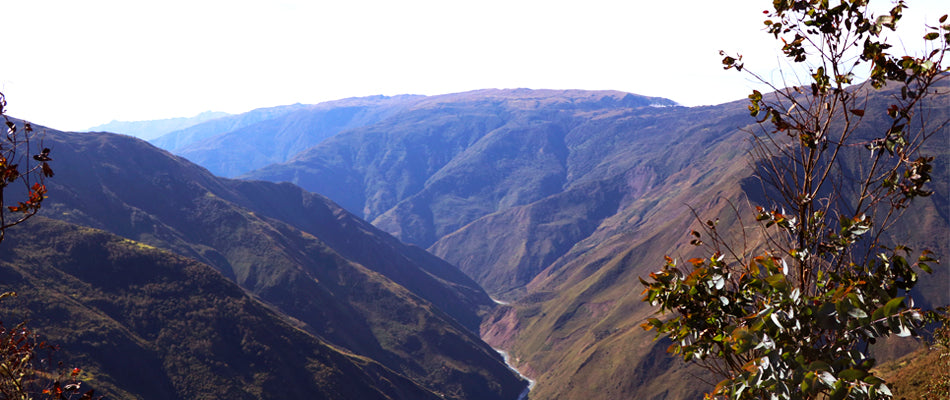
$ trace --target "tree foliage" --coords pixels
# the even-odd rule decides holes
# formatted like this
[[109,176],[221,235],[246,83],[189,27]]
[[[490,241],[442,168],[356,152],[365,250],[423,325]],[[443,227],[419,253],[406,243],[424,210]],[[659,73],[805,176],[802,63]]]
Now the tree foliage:
[[[923,143],[936,134],[946,135],[947,121],[926,124],[926,99],[947,72],[942,60],[950,45],[950,25],[931,26],[923,38],[930,46],[923,56],[894,54],[885,34],[896,29],[906,2],[896,1],[887,15],[872,16],[866,0],[843,0],[833,5],[829,0],[774,0],[765,22],[767,32],[781,42],[781,50],[795,70],[809,69],[797,84],[772,83],[745,69],[741,56],[724,55],[723,67],[748,73],[773,89],[769,94],[753,91],[748,109],[760,130],[753,132],[753,162],[769,201],[749,210],[758,223],[751,233],[743,227],[719,227],[716,220],[704,222],[691,241],[709,256],[688,259],[683,266],[668,256],[662,269],[641,282],[646,286],[644,300],[673,315],[667,319],[651,318],[643,326],[675,341],[669,350],[701,363],[724,378],[707,397],[794,399],[890,398],[891,394],[884,381],[874,375],[866,346],[885,336],[915,336],[932,315],[915,306],[910,295],[920,272],[930,273],[937,258],[927,250],[917,252],[901,244],[886,243],[884,233],[909,208],[914,198],[928,196],[933,158],[921,153]],[[871,93],[879,89],[893,94],[884,108],[874,104]],[[886,124],[869,123],[872,113],[880,113]],[[855,85],[857,77],[866,77],[867,83]],[[846,165],[860,159],[860,166]]]
[[[78,368],[68,369],[60,362],[54,362],[53,357],[58,348],[39,339],[38,335],[22,322],[8,328],[0,320],[0,398],[12,400],[27,400],[36,399],[65,400],[69,399],[88,400],[94,399],[94,390],[81,390],[82,383],[79,379],[82,371]],[[0,293],[0,300],[17,295],[13,292]]]
[[7,228],[20,224],[36,214],[46,196],[45,178],[54,176],[53,171],[49,165],[51,160],[49,148],[38,149],[43,146],[36,144],[36,133],[29,122],[19,124],[9,118],[6,113],[7,102],[4,95],[0,92],[0,112],[7,130],[4,138],[0,138],[0,243],[4,239]]

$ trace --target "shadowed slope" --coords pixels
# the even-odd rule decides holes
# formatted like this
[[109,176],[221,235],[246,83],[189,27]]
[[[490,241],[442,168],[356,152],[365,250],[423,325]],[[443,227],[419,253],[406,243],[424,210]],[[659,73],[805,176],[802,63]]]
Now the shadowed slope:
[[6,322],[22,318],[48,340],[64,347],[59,355],[82,367],[82,377],[100,393],[115,398],[169,399],[344,398],[389,399],[432,399],[441,398],[377,363],[342,352],[285,322],[284,318],[252,298],[207,265],[100,231],[39,217],[7,239],[0,257],[1,290],[16,290],[18,298],[2,302]]
[[477,285],[445,262],[403,244],[351,216],[323,198],[288,185],[232,181],[215,177],[201,168],[137,140],[116,135],[49,132],[45,141],[56,152],[57,176],[48,183],[52,194],[45,215],[102,229],[204,262],[302,324],[303,328],[329,342],[376,361],[426,387],[451,398],[505,398],[516,395],[522,385],[497,354],[471,331],[478,325],[480,311],[489,306],[491,301]]

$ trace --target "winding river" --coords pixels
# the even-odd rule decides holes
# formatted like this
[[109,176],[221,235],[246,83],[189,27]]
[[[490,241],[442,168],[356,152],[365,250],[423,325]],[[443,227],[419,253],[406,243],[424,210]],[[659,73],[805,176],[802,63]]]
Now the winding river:
[[[509,368],[510,369],[518,374],[524,380],[528,381],[528,385],[518,397],[517,400],[527,400],[530,392],[536,384],[536,381],[522,374],[515,366],[511,364],[511,358],[508,352],[498,349],[493,349],[502,356],[504,361]],[[492,297],[491,299],[497,304],[504,306],[510,305],[509,302],[496,299]]]
[[536,382],[528,377],[524,375],[514,367],[511,363],[510,356],[507,352],[503,350],[495,349],[495,351],[502,355],[503,359],[510,369],[517,373],[520,377],[528,381],[528,385],[519,396],[516,400],[527,400],[530,392],[534,387]]

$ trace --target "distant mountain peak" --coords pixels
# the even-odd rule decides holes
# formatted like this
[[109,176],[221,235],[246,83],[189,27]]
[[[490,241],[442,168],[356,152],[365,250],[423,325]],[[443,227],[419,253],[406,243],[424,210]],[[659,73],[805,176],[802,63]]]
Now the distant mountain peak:
[[551,89],[513,88],[515,89],[483,89],[465,92],[431,96],[427,97],[418,103],[417,107],[435,104],[485,100],[503,101],[529,109],[545,107],[557,104],[568,104],[575,105],[587,103],[603,106],[609,104],[615,106],[632,108],[650,106],[679,106],[675,101],[659,97],[652,97],[614,90]]
[[205,111],[192,117],[180,117],[155,120],[137,121],[126,121],[114,120],[108,123],[92,127],[86,130],[95,132],[97,131],[117,133],[133,136],[146,140],[154,139],[168,133],[186,128],[211,120],[232,115],[228,113],[215,111]]

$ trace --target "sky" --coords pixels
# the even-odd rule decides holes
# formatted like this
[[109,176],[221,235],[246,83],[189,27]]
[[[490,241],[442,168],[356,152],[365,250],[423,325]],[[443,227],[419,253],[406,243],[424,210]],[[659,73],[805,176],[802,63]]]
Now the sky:
[[[762,29],[769,0],[564,1],[486,0],[355,0],[315,1],[293,0],[174,0],[152,1],[0,0],[3,20],[0,24],[0,89],[6,96],[8,114],[60,130],[82,130],[114,120],[133,121],[192,116],[207,110],[239,113],[256,108],[298,103],[314,103],[356,96],[411,94],[433,95],[489,88],[617,90],[644,95],[666,97],[687,106],[717,104],[743,98],[757,85],[747,75],[722,70],[719,50],[743,54],[747,67],[765,75],[774,74],[779,63],[779,47]],[[910,0],[905,22],[934,21],[950,9],[943,0]],[[917,43],[924,32],[919,29],[897,39]]]

